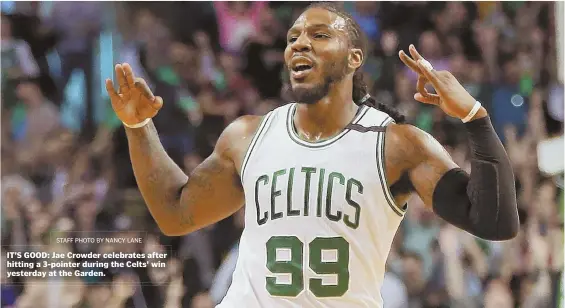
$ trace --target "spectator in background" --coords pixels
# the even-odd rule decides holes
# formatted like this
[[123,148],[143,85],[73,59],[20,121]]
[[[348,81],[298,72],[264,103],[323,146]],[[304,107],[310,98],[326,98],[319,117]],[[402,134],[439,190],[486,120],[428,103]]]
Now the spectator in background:
[[351,7],[348,11],[359,24],[361,28],[365,33],[369,41],[378,41],[381,35],[381,30],[378,17],[379,9],[379,5],[377,2],[361,1],[356,2],[351,2]]
[[[215,276],[210,289],[209,295],[215,305],[219,304],[225,295],[226,295],[232,280],[232,274],[234,271],[237,263],[237,259],[239,250],[239,243],[237,242],[228,253],[223,262],[218,269]],[[234,214],[235,218],[234,222],[235,222],[237,228],[242,232],[245,222],[245,212],[243,208]]]
[[[500,62],[502,67],[502,78],[499,84],[494,87],[491,100],[492,104],[492,108],[493,126],[498,133],[502,135],[505,125],[512,125],[516,126],[517,130],[520,135],[524,133],[527,108],[526,98],[521,94],[518,84],[520,76],[520,68],[516,58],[513,54],[508,55],[504,55]],[[500,140],[504,142],[503,138]]]
[[267,3],[263,1],[254,1],[250,2],[236,1],[223,2],[219,1],[214,3],[219,28],[220,42],[221,47],[227,52],[240,52],[243,45],[247,39],[257,33],[260,26],[260,20],[262,11],[267,7]]
[[39,68],[32,54],[29,46],[25,41],[16,39],[12,36],[12,24],[10,18],[2,13],[1,20],[1,46],[0,44],[2,63],[2,105],[3,111],[8,112],[15,106],[18,99],[15,90],[20,78],[28,79],[39,77]]
[[[435,69],[439,71],[444,70],[450,71],[449,61],[443,51],[442,45],[437,34],[435,31],[425,31],[420,35],[417,47],[422,53],[426,55],[426,59],[433,65]],[[413,83],[417,82],[417,74],[412,71],[408,68],[403,69]]]
[[86,112],[83,124],[84,127],[83,132],[87,138],[92,138],[92,132],[94,129],[94,93],[93,89],[94,85],[94,68],[95,44],[102,29],[102,18],[104,5],[100,2],[72,2],[66,3],[58,2],[54,2],[50,22],[60,38],[56,46],[57,52],[61,60],[61,78],[59,83],[61,91],[65,90],[72,75],[78,71],[84,73],[84,81],[83,90],[84,104]]
[[[151,31],[150,25],[150,21],[142,22],[141,14],[145,13],[150,14],[149,12],[141,10],[135,13],[127,11],[127,7],[125,3],[120,3],[116,2],[114,6],[117,18],[116,23],[122,40],[122,44],[119,49],[118,55],[119,61],[129,63],[138,75],[145,80],[149,80],[149,77],[142,63],[142,53],[145,52],[144,48],[147,31]],[[127,23],[131,19],[135,19],[134,23]],[[151,15],[149,18],[153,18]]]
[[[162,108],[163,114],[159,117],[155,117],[155,124],[161,132],[160,137],[164,147],[171,157],[180,165],[185,156],[193,152],[195,145],[194,126],[190,123],[189,113],[193,107],[186,105],[194,104],[193,99],[189,96],[183,95],[181,88],[177,85],[169,83],[161,79],[154,80],[154,89],[160,93],[163,99],[168,98],[169,105]],[[187,104],[186,100],[190,100]]]
[[20,168],[25,168],[30,171],[32,175],[44,176],[51,171],[44,165],[45,159],[44,154],[45,152],[44,143],[50,133],[60,127],[60,119],[59,112],[56,106],[44,97],[37,83],[29,80],[21,80],[16,89],[17,97],[23,103],[14,110],[12,121],[12,137],[15,143]]
[[40,8],[41,6],[39,2],[30,2],[16,2],[14,11],[11,12],[9,18],[12,24],[11,28],[13,32],[13,36],[26,41],[29,45],[34,58],[39,68],[39,84],[46,97],[56,103],[60,103],[60,98],[58,97],[57,86],[52,78],[47,55],[56,43],[57,38],[53,30],[42,21],[44,16]]
[[[368,67],[376,66],[378,68],[373,71],[367,71],[375,80],[375,89],[379,98],[392,105],[397,103],[397,98],[389,91],[395,88],[395,78],[389,78],[395,75],[399,62],[397,54],[399,50],[399,41],[398,34],[392,30],[385,30],[380,37],[380,43],[376,49],[376,56],[373,58],[369,58],[367,63]],[[387,97],[381,96],[384,91],[388,92],[386,96]],[[372,60],[377,63],[371,65]]]
[[420,256],[416,253],[405,253],[402,259],[402,275],[406,288],[409,303],[408,307],[413,308],[418,308],[423,307],[426,300],[426,297],[424,291],[426,280],[423,272],[424,270],[424,265]]
[[406,287],[402,279],[395,274],[391,272],[387,271],[384,276],[383,282],[381,290],[382,295],[383,299],[383,308],[404,308],[408,307],[408,297]]
[[253,84],[258,90],[261,97],[268,98],[278,98],[282,87],[282,73],[284,65],[284,51],[286,47],[286,39],[280,28],[278,22],[270,9],[266,8],[261,12],[260,19],[260,23],[258,31],[250,40],[246,45],[244,50],[245,64],[243,71]]
[[133,40],[137,42],[140,49],[138,53],[142,66],[146,73],[153,73],[161,67],[170,64],[170,59],[168,58],[169,48],[172,41],[170,30],[165,27],[162,21],[158,18],[150,11],[146,9],[141,9],[134,14],[133,19],[134,21]]
[[491,281],[488,285],[486,289],[483,305],[486,308],[514,307],[514,302],[512,298],[510,290],[504,282],[498,279],[496,279]]

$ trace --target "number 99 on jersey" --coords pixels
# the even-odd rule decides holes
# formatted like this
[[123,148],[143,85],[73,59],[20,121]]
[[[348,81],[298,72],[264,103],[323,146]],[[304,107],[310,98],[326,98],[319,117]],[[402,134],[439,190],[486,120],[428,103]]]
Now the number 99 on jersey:
[[[273,236],[266,242],[266,257],[267,261],[266,266],[272,274],[285,274],[290,275],[291,280],[290,284],[277,283],[277,277],[266,277],[266,287],[268,292],[274,296],[293,297],[297,296],[305,289],[303,256],[305,252],[308,254],[308,267],[315,273],[319,275],[333,275],[337,277],[337,283],[331,285],[323,284],[321,278],[310,278],[307,283],[307,287],[315,296],[320,298],[331,297],[339,297],[344,295],[347,291],[349,287],[349,243],[342,237],[318,237],[311,241],[305,249],[303,242],[295,236]],[[333,261],[325,261],[322,257],[322,251],[331,250],[336,251],[336,259]],[[277,250],[285,249],[290,251],[290,260],[277,260]]]

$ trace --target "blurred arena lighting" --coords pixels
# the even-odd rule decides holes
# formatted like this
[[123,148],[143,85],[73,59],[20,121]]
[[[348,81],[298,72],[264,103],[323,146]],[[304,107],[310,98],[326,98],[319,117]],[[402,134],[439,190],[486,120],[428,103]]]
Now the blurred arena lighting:
[[564,135],[561,136],[547,139],[539,142],[537,149],[538,159],[538,166],[540,171],[545,174],[555,176],[563,173],[565,164],[564,159]]
[[520,95],[516,94],[511,97],[511,102],[514,107],[519,107],[523,105],[524,101],[523,97]]

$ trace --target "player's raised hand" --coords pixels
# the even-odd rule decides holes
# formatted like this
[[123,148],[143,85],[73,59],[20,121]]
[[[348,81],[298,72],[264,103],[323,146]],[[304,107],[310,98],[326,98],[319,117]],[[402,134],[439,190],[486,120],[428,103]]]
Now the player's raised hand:
[[[404,51],[400,50],[399,56],[403,63],[419,75],[417,83],[417,92],[414,96],[414,99],[420,102],[439,106],[446,114],[463,120],[468,115],[475,105],[476,101],[449,71],[438,71],[434,70],[431,64],[421,56],[413,45],[410,45],[409,50],[412,57],[408,56]],[[435,90],[436,94],[429,93],[425,88],[425,83],[431,83]]]
[[135,77],[129,64],[125,63],[123,64],[116,64],[115,69],[116,77],[118,85],[118,92],[116,92],[113,82],[109,79],[106,80],[106,88],[111,100],[112,107],[118,117],[125,125],[134,127],[142,122],[155,116],[162,106],[163,102],[161,97],[155,97],[143,79]]

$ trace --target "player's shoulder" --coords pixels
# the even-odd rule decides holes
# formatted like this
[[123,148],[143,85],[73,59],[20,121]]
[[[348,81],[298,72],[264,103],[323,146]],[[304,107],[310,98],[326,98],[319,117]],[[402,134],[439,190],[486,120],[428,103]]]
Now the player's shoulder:
[[220,157],[234,161],[240,160],[245,149],[252,138],[256,130],[259,126],[264,116],[250,115],[246,115],[238,118],[229,124],[220,135],[215,145],[214,153]]
[[238,143],[245,142],[249,139],[251,139],[260,125],[265,116],[253,115],[245,115],[241,116],[229,124],[224,130],[220,136],[215,147],[220,148],[226,147],[232,145],[237,145]]
[[279,115],[289,108],[291,104],[286,104],[278,107],[264,115],[248,115],[240,116],[226,127],[217,143],[223,142],[230,143],[249,143],[261,125],[270,118],[272,118]]
[[428,133],[413,125],[404,123],[392,123],[386,127],[385,149],[392,152],[397,156],[405,156],[405,159],[414,159],[421,156],[425,151],[427,140],[432,137]]
[[386,127],[385,150],[386,152],[400,161],[411,164],[416,164],[430,157],[434,157],[439,153],[445,151],[439,142],[431,135],[425,131],[413,125],[404,123],[400,124],[392,123]]
[[424,131],[417,127],[413,125],[405,123],[392,123],[387,125],[386,132],[386,138],[392,142],[401,144],[406,143],[418,143],[422,141],[430,135]]
[[371,106],[361,105],[359,112],[359,117],[357,123],[363,126],[382,127],[388,126],[390,124],[395,122],[393,118],[387,113]]

